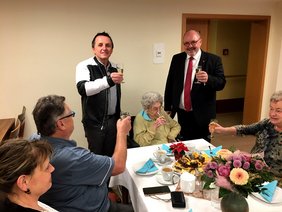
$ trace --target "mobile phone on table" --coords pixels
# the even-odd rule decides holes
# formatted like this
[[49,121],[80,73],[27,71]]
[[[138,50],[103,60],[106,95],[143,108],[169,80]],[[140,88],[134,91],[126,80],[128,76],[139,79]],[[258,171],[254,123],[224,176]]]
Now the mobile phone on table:
[[143,191],[145,195],[160,194],[166,193],[170,193],[170,190],[168,186],[159,186],[155,187],[147,187],[143,188]]
[[172,207],[177,208],[184,208],[186,207],[185,196],[184,198],[184,193],[180,191],[173,191],[175,192],[171,192],[171,195]]

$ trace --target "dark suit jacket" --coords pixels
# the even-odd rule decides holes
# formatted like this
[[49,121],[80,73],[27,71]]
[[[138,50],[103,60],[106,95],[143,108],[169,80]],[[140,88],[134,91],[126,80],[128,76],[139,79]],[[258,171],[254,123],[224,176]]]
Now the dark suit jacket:
[[[215,118],[216,114],[216,91],[222,90],[224,87],[226,82],[222,63],[221,58],[213,54],[202,51],[201,57],[198,65],[202,65],[202,70],[206,71],[208,75],[208,80],[206,84],[197,84],[193,83],[191,93],[191,97],[192,107],[196,117],[197,122],[201,125],[205,125],[209,123],[210,119]],[[180,99],[184,86],[184,77],[185,61],[188,55],[184,52],[182,52],[173,56],[170,67],[167,79],[165,91],[164,102],[165,102],[164,106],[166,111],[172,111],[172,114],[176,115],[175,114],[179,108]]]

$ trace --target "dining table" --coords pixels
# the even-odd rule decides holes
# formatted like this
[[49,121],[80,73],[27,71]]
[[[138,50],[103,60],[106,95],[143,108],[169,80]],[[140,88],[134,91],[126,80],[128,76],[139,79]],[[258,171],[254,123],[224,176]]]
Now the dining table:
[[[194,197],[190,195],[184,195],[186,204],[186,208],[173,208],[170,200],[170,193],[157,195],[157,199],[143,194],[143,188],[147,187],[162,186],[163,184],[159,183],[160,171],[154,174],[140,175],[136,173],[136,166],[147,161],[154,158],[153,153],[158,149],[162,148],[162,145],[152,145],[150,146],[133,148],[127,150],[127,157],[126,168],[124,172],[111,178],[109,186],[111,187],[120,185],[125,187],[128,190],[131,202],[135,212],[152,212],[159,211],[164,212],[175,211],[198,212],[217,212],[221,210],[212,206],[211,201],[206,199]],[[252,195],[248,195],[247,201],[249,206],[249,212],[282,212],[282,203],[270,204],[272,203],[267,203]],[[215,147],[203,139],[194,139],[196,140],[182,141],[188,146],[193,146],[198,151],[208,150]],[[176,191],[178,183],[169,185],[170,191]],[[162,165],[155,163],[159,171]],[[173,161],[175,159],[171,157]]]
[[10,131],[11,131],[13,126],[15,122],[15,118],[7,118],[5,119],[0,119],[0,141],[2,141],[8,138],[9,136]]

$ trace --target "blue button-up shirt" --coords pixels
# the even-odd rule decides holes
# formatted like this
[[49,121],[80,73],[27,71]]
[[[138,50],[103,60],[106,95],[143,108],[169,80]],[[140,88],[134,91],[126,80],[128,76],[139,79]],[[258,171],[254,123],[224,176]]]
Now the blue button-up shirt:
[[54,149],[53,155],[51,159],[51,164],[55,167],[55,171],[52,174],[52,187],[39,199],[43,202],[60,211],[74,212],[75,211],[99,211],[103,212],[108,211],[110,203],[108,197],[108,193],[107,182],[111,175],[114,164],[114,162],[112,158],[105,156],[97,155],[84,148],[78,147],[75,141],[68,140],[50,137],[44,137],[47,141],[51,143]]

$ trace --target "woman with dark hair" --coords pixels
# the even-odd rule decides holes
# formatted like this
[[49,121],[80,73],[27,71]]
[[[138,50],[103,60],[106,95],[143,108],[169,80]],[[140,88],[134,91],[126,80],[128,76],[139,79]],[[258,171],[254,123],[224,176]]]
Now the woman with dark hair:
[[39,197],[49,189],[52,185],[51,174],[54,170],[54,168],[50,163],[50,157],[52,154],[52,146],[45,141],[35,141],[31,142],[23,139],[18,139],[14,140],[7,140],[0,143],[0,191],[2,198],[0,205],[0,211],[10,212],[15,211],[19,212],[22,211],[38,211],[55,212],[56,210],[43,203],[38,201]]

